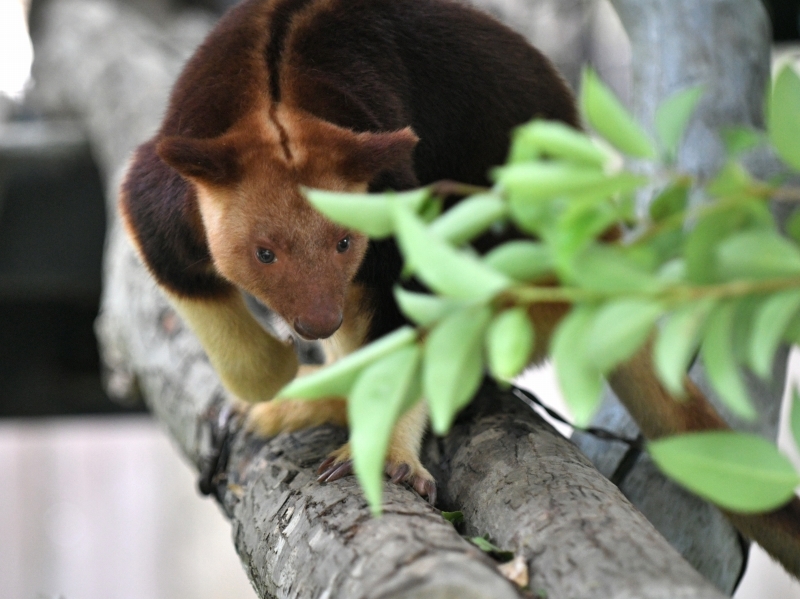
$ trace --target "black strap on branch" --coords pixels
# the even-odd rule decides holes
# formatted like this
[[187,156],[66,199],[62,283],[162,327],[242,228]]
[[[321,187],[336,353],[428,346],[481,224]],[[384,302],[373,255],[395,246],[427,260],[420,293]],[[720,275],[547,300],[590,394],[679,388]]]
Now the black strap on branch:
[[606,429],[595,427],[588,427],[584,428],[576,426],[559,413],[543,403],[538,397],[526,390],[512,385],[512,393],[533,408],[540,409],[553,419],[574,429],[584,432],[604,441],[620,442],[626,444],[628,448],[609,479],[613,483],[618,486],[623,482],[634,466],[644,449],[644,438],[641,433],[635,438],[624,437]]

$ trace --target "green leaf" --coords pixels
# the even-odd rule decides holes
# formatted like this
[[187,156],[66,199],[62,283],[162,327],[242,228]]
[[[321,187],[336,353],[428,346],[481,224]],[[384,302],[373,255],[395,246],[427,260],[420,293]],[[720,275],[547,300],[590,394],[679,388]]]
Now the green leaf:
[[774,231],[764,230],[749,230],[737,234],[722,242],[718,247],[716,253],[719,275],[724,280],[749,279],[761,279],[795,275],[800,274],[800,249],[793,243]]
[[716,304],[715,300],[706,298],[682,307],[669,316],[660,328],[654,347],[654,359],[657,372],[661,380],[673,396],[682,396],[684,392],[683,381],[697,348],[704,324],[709,315]]
[[800,210],[795,210],[788,219],[785,226],[786,232],[795,243],[800,243]]
[[412,210],[414,212],[418,213],[420,218],[424,223],[428,224],[432,222],[442,214],[443,202],[440,198],[433,198],[431,201],[425,202],[419,210],[415,209],[413,206],[409,206]]
[[724,210],[713,210],[701,216],[688,236],[685,245],[685,258],[689,282],[700,284],[719,282],[717,249],[722,240],[736,232],[748,228],[774,228],[773,219],[764,205],[754,206],[747,204]]
[[696,108],[698,102],[704,94],[704,86],[695,86],[675,93],[661,103],[656,112],[655,119],[655,128],[668,159],[673,159],[677,152],[679,143],[683,136],[687,125]]
[[512,143],[508,162],[512,163],[537,159],[543,156],[558,159],[563,159],[599,167],[603,167],[611,157],[609,153],[603,149],[589,137],[583,133],[563,123],[555,121],[535,120],[517,128],[512,135]]
[[[680,280],[686,279],[686,262],[682,257],[687,236],[687,231],[681,226],[675,227],[666,227],[647,237],[644,241],[649,250],[653,252],[658,263],[664,264],[659,270],[659,278],[664,280],[668,277],[680,273]],[[642,246],[642,241],[638,241],[634,247]]]
[[588,359],[585,353],[588,331],[597,313],[597,308],[593,306],[578,306],[573,309],[557,328],[552,343],[552,355],[559,384],[577,426],[587,426],[600,403],[603,380],[600,372]]
[[481,550],[492,555],[497,559],[501,561],[508,561],[514,558],[513,552],[503,550],[497,547],[484,537],[480,537],[476,536],[468,539]]
[[727,152],[728,156],[735,157],[747,152],[764,143],[764,134],[760,131],[748,127],[738,126],[724,127],[720,133]]
[[652,442],[647,445],[652,458],[664,473],[694,493],[728,510],[743,513],[768,511],[781,506],[791,499],[800,479],[787,458],[779,453],[773,444],[755,435],[728,431],[711,431],[681,435]]
[[507,242],[497,247],[484,256],[484,262],[492,268],[519,282],[526,282],[535,280],[552,273],[553,269],[553,264],[549,248],[544,243],[520,240]]
[[762,302],[762,297],[754,295],[745,295],[732,300],[735,305],[733,321],[733,328],[731,336],[731,345],[735,361],[739,364],[746,364],[748,361],[753,328],[756,313]]
[[492,176],[508,193],[512,202],[531,203],[593,188],[610,178],[604,171],[598,168],[562,161],[546,161],[542,162],[513,164],[497,168],[492,172]]
[[710,382],[726,405],[738,416],[747,420],[752,420],[756,417],[756,413],[749,399],[746,389],[738,372],[732,342],[732,333],[734,324],[735,304],[729,303],[722,305],[713,312],[708,319],[701,352]]
[[562,207],[566,202],[566,198],[559,198],[553,201],[530,203],[522,201],[513,201],[512,197],[509,201],[509,206],[513,223],[521,230],[537,237],[542,237],[543,232],[554,225],[561,211]]
[[534,347],[535,337],[533,326],[524,307],[517,307],[502,312],[494,317],[488,328],[486,336],[486,343],[487,359],[490,371],[495,378],[502,381],[509,380],[519,374],[528,364]]
[[796,387],[792,387],[792,401],[790,415],[790,426],[794,442],[796,447],[800,449],[800,396]]
[[749,348],[749,364],[755,373],[765,379],[770,376],[775,353],[785,331],[793,317],[800,311],[800,290],[792,289],[773,295],[761,304],[755,316]]
[[400,248],[410,266],[423,282],[436,292],[459,299],[474,300],[487,300],[512,285],[512,280],[490,268],[474,257],[464,252],[460,252],[429,231],[418,217],[405,206],[396,205],[395,217],[397,226],[397,237]]
[[494,194],[481,194],[463,200],[447,211],[430,225],[429,231],[452,244],[457,246],[466,243],[484,232],[495,223],[506,218],[507,214],[507,204]]
[[394,296],[402,312],[414,322],[421,326],[429,326],[456,310],[464,307],[465,303],[460,301],[424,293],[410,292],[396,285],[394,292]]
[[707,192],[712,196],[721,198],[748,195],[754,183],[752,178],[748,172],[740,163],[733,161],[729,161],[717,174],[715,178],[709,182],[706,188]]
[[[663,256],[660,256],[656,253],[657,256],[662,259],[662,263],[657,273],[658,279],[663,282],[669,285],[682,283],[686,277],[686,268],[685,261],[679,258],[669,258],[663,262]],[[656,248],[655,252],[659,251]]]
[[454,525],[464,522],[464,517],[463,512],[459,511],[452,511],[450,512],[446,511],[442,511],[441,514],[444,519]]
[[396,200],[407,205],[413,210],[418,209],[430,196],[430,191],[426,188],[401,193],[365,194],[344,193],[310,189],[303,189],[304,193],[314,207],[336,223],[353,228],[366,234],[373,238],[384,238],[394,234],[393,205]]
[[654,158],[656,154],[651,141],[648,136],[612,93],[600,80],[596,73],[587,67],[583,72],[580,102],[584,114],[592,127],[613,145],[628,155],[641,158]]
[[670,217],[685,211],[687,206],[692,182],[682,179],[672,183],[659,194],[650,205],[649,212],[652,220],[657,223],[661,222]]
[[394,425],[403,412],[420,399],[419,366],[421,352],[417,344],[399,349],[375,362],[365,369],[354,386],[347,403],[350,434],[349,440],[353,458],[353,467],[372,510],[376,514],[380,512],[383,486],[383,476],[386,454]]
[[652,301],[635,299],[621,299],[602,306],[598,311],[591,325],[587,339],[586,354],[588,359],[599,372],[607,373],[615,366],[631,357],[646,341],[656,321],[663,311],[661,304]]
[[477,390],[483,377],[483,362],[481,348],[482,337],[492,315],[491,309],[486,306],[475,306],[460,310],[443,319],[430,333],[425,344],[423,379],[425,395],[428,401],[433,429],[436,434],[443,434],[447,432],[457,412],[468,403]]
[[273,401],[291,399],[317,399],[333,397],[346,397],[349,393],[351,388],[365,367],[402,347],[409,345],[415,341],[417,334],[413,328],[405,326],[387,335],[332,364],[310,375],[296,378],[281,390]]
[[554,232],[543,236],[555,249],[555,259],[558,264],[566,264],[574,260],[576,255],[602,236],[610,231],[623,220],[623,207],[617,203],[604,199],[598,202],[596,198],[574,198],[570,200],[568,207],[561,214]]
[[647,271],[625,254],[621,249],[604,245],[595,244],[591,246],[577,256],[572,262],[566,275],[584,288],[603,293],[628,293],[652,291],[658,290],[663,284],[651,273]]
[[800,170],[800,109],[800,79],[791,66],[787,65],[780,71],[775,80],[768,107],[768,134],[771,142],[781,159],[795,170]]
[[800,345],[800,313],[790,320],[783,335],[783,340],[791,344]]

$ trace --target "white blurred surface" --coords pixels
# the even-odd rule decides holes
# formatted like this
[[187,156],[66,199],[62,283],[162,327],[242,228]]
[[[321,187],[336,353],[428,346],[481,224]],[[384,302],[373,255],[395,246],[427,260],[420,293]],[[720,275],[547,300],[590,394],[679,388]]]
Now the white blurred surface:
[[195,477],[160,430],[148,417],[113,417],[0,422],[0,470],[3,474],[0,496],[0,599],[253,599],[255,595],[234,552],[229,525],[212,500],[197,495]]
[[14,98],[21,97],[30,77],[30,72],[33,56],[33,50],[27,27],[27,0],[0,0],[0,96],[4,94]]

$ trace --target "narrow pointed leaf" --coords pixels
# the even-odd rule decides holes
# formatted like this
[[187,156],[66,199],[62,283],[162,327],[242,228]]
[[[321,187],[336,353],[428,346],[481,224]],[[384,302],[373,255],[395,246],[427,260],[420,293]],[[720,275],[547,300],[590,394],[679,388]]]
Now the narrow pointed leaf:
[[728,510],[744,513],[760,512],[774,509],[786,503],[794,494],[794,488],[800,483],[800,479],[787,458],[781,454],[773,444],[755,435],[728,431],[713,431],[682,435],[652,442],[647,446],[652,458],[663,472],[694,493]]
[[456,246],[467,242],[489,229],[493,224],[507,217],[507,204],[496,195],[485,194],[471,197],[461,201],[430,224],[429,231]]
[[609,176],[602,170],[595,167],[561,161],[544,161],[542,162],[513,164],[495,169],[492,174],[495,180],[507,190],[513,201],[517,201],[529,203],[589,189],[604,182]]
[[585,69],[583,73],[580,102],[583,112],[591,126],[601,135],[613,145],[628,155],[641,158],[655,158],[655,151],[652,143],[648,136],[613,94],[600,80],[596,73],[590,69]]
[[654,359],[657,372],[661,380],[673,395],[680,396],[684,393],[683,381],[697,348],[704,324],[716,302],[710,299],[705,299],[682,307],[669,316],[661,327],[654,346]]
[[718,274],[724,280],[732,280],[742,278],[760,279],[796,275],[800,275],[800,248],[774,231],[766,230],[750,230],[739,233],[724,241],[717,247]]
[[727,152],[730,157],[736,157],[764,143],[765,139],[763,132],[747,127],[733,126],[723,128],[720,133]]
[[737,232],[749,228],[763,228],[775,226],[772,217],[764,203],[763,210],[739,207],[722,211],[713,211],[701,216],[686,239],[684,254],[686,262],[688,279],[693,283],[705,283],[718,282],[721,278],[718,272],[718,261],[717,251],[723,240],[732,236]]
[[561,323],[555,333],[552,344],[552,355],[559,384],[577,426],[587,426],[598,407],[601,397],[603,381],[600,371],[589,361],[585,354],[587,332],[597,313],[597,307],[580,306],[573,309]]
[[484,258],[484,262],[494,269],[517,281],[524,282],[532,281],[553,272],[553,264],[550,251],[546,244],[530,241],[511,241],[503,244],[489,252]]
[[749,357],[749,353],[755,316],[763,298],[753,295],[748,295],[732,300],[735,306],[731,338],[731,347],[736,363],[743,365],[747,364]]
[[363,369],[370,364],[395,351],[414,342],[417,334],[413,328],[406,326],[391,333],[326,367],[312,374],[294,380],[281,390],[273,401],[283,399],[317,399],[331,397],[346,397]]
[[714,311],[708,320],[701,352],[710,382],[719,394],[724,402],[735,414],[744,419],[751,420],[755,418],[756,414],[738,370],[732,345],[733,320],[735,315],[735,304],[729,303],[721,306]]
[[768,134],[773,146],[782,160],[796,170],[800,170],[800,124],[800,112],[798,108],[800,104],[800,79],[791,66],[787,65],[777,74],[770,98],[768,112]]
[[333,192],[324,190],[306,189],[304,193],[314,207],[336,223],[358,230],[374,238],[384,238],[394,234],[393,205],[394,201],[400,201],[405,203],[414,210],[420,207],[430,196],[429,190],[425,188],[402,193],[362,194]]
[[595,316],[588,332],[586,351],[587,358],[600,373],[607,373],[615,366],[631,357],[645,342],[664,308],[659,304],[648,300],[622,299],[602,306]]
[[668,98],[657,108],[655,119],[655,128],[667,156],[671,159],[676,155],[678,147],[687,126],[704,92],[703,86],[695,86],[675,93]]
[[459,299],[476,300],[488,299],[512,285],[511,279],[490,268],[469,254],[457,250],[429,231],[418,217],[407,208],[398,204],[395,212],[398,240],[401,250],[410,266],[423,282],[436,292]]
[[465,303],[460,301],[424,293],[411,292],[399,287],[395,287],[394,292],[395,297],[402,312],[414,322],[421,326],[429,326],[455,311],[464,307]]
[[651,204],[649,209],[650,215],[653,221],[658,223],[672,216],[683,212],[687,207],[691,185],[691,181],[680,180],[669,186],[660,193]]
[[787,220],[785,226],[786,234],[796,243],[800,243],[800,210],[796,209]]
[[770,376],[775,352],[790,321],[800,310],[800,290],[794,289],[773,295],[758,308],[753,325],[751,341],[749,347],[749,364],[755,373],[765,379]]
[[594,291],[612,293],[654,291],[661,287],[662,283],[651,273],[646,270],[617,248],[594,244],[576,256],[566,274],[581,286]]
[[463,512],[459,511],[442,511],[441,515],[445,520],[449,522],[455,526],[464,522],[464,517]]
[[739,162],[733,161],[729,161],[717,174],[715,178],[708,183],[706,190],[710,195],[721,198],[747,195],[755,182],[749,173]]
[[449,428],[457,412],[467,404],[477,390],[483,377],[482,337],[493,312],[487,306],[480,306],[463,309],[445,318],[431,331],[425,343],[423,377],[424,394],[428,401],[433,429],[438,434],[444,434]]
[[792,390],[792,399],[790,415],[790,426],[794,442],[796,448],[800,448],[800,394],[795,386]]
[[476,536],[469,539],[473,544],[486,553],[491,555],[496,559],[502,562],[510,560],[514,558],[513,552],[500,549],[484,537],[480,537]]
[[544,155],[550,158],[569,160],[599,167],[604,166],[611,158],[610,154],[585,134],[565,124],[555,121],[536,120],[519,127],[513,132],[513,140],[510,153],[509,163],[537,159]]
[[525,308],[517,307],[500,313],[494,317],[487,330],[486,339],[487,360],[490,371],[494,377],[500,380],[509,380],[519,374],[528,364],[533,350],[535,339],[535,333]]
[[[421,352],[417,344],[399,349],[368,366],[361,374],[354,386],[347,402],[351,449],[354,469],[373,513],[380,513],[385,459],[390,439],[395,423],[409,404],[419,399],[419,386],[414,384],[419,376],[418,368]],[[411,397],[416,387],[416,397]]]

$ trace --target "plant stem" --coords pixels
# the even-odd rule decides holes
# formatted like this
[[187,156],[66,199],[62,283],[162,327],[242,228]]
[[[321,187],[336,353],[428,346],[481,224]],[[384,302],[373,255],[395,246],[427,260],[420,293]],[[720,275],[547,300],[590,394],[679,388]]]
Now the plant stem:
[[518,287],[507,291],[502,296],[517,304],[528,305],[538,303],[564,303],[597,302],[621,298],[648,299],[670,305],[679,304],[706,298],[719,299],[735,298],[747,295],[780,291],[795,288],[800,289],[800,276],[794,276],[759,280],[735,281],[711,285],[694,286],[690,285],[679,285],[646,291],[632,292],[605,292],[577,287],[529,286]]
[[488,187],[466,184],[450,180],[440,180],[428,186],[433,196],[448,196],[452,195],[463,196],[467,196],[482,193],[488,193],[492,189]]

